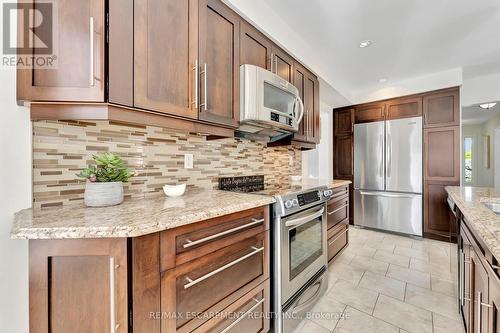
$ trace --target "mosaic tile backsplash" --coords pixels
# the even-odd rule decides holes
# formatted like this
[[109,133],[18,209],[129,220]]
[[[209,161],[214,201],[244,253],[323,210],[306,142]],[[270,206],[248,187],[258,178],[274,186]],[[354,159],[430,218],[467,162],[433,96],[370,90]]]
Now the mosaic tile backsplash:
[[[126,198],[140,198],[158,195],[164,184],[187,183],[188,187],[218,188],[218,177],[264,174],[266,185],[275,185],[289,180],[290,175],[301,175],[301,151],[293,146],[267,148],[263,143],[240,139],[207,140],[202,136],[151,126],[126,125],[107,121],[38,121],[33,123],[33,207],[37,208],[82,203],[85,183],[77,178],[76,174],[92,161],[92,155],[103,152],[114,152],[122,156],[131,169],[136,170],[136,176],[124,185]],[[194,169],[184,169],[184,156],[187,152],[194,155]]]

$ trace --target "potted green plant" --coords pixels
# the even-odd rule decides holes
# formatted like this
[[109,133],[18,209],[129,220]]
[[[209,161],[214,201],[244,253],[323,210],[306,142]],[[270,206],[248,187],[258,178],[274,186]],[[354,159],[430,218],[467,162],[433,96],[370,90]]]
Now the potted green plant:
[[127,182],[133,174],[126,166],[121,157],[113,153],[105,153],[97,155],[92,155],[96,165],[89,165],[76,176],[86,179],[86,186],[84,196],[85,205],[91,207],[100,207],[117,205],[123,202],[124,197],[123,190],[123,182]]

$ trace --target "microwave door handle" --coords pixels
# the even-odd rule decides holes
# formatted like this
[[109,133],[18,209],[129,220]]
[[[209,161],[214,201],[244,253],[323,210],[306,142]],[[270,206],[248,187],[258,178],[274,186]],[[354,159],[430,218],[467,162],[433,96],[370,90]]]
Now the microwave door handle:
[[297,98],[295,106],[296,108],[298,105],[300,112],[300,113],[299,117],[296,117],[296,121],[297,125],[299,125],[303,118],[304,114],[304,107],[302,99],[301,100],[300,96],[297,96]]

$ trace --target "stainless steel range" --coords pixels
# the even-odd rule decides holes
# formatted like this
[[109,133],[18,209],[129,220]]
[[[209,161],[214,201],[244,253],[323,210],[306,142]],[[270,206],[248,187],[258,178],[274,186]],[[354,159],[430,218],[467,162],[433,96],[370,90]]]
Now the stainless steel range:
[[242,177],[221,179],[220,184],[221,189],[249,192],[254,192],[260,194],[273,195],[277,201],[272,211],[273,219],[272,235],[273,239],[272,277],[274,322],[274,333],[291,333],[326,291],[328,283],[327,276],[327,226],[326,203],[333,193],[326,185],[322,185],[320,181],[305,183],[293,183],[264,188],[262,179],[255,177]]

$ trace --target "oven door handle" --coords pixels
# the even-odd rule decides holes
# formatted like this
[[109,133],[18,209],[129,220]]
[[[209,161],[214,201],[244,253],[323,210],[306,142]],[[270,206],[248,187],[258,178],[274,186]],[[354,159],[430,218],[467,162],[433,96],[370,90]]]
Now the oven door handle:
[[303,310],[308,308],[311,305],[317,301],[323,294],[321,293],[323,285],[327,280],[321,278],[312,285],[318,285],[318,288],[312,296],[306,301],[299,306],[293,309],[293,314],[295,315],[300,314]]
[[287,227],[294,228],[298,227],[315,219],[323,215],[325,208],[324,210],[324,207],[312,214],[302,217],[290,220],[285,222],[285,226]]

